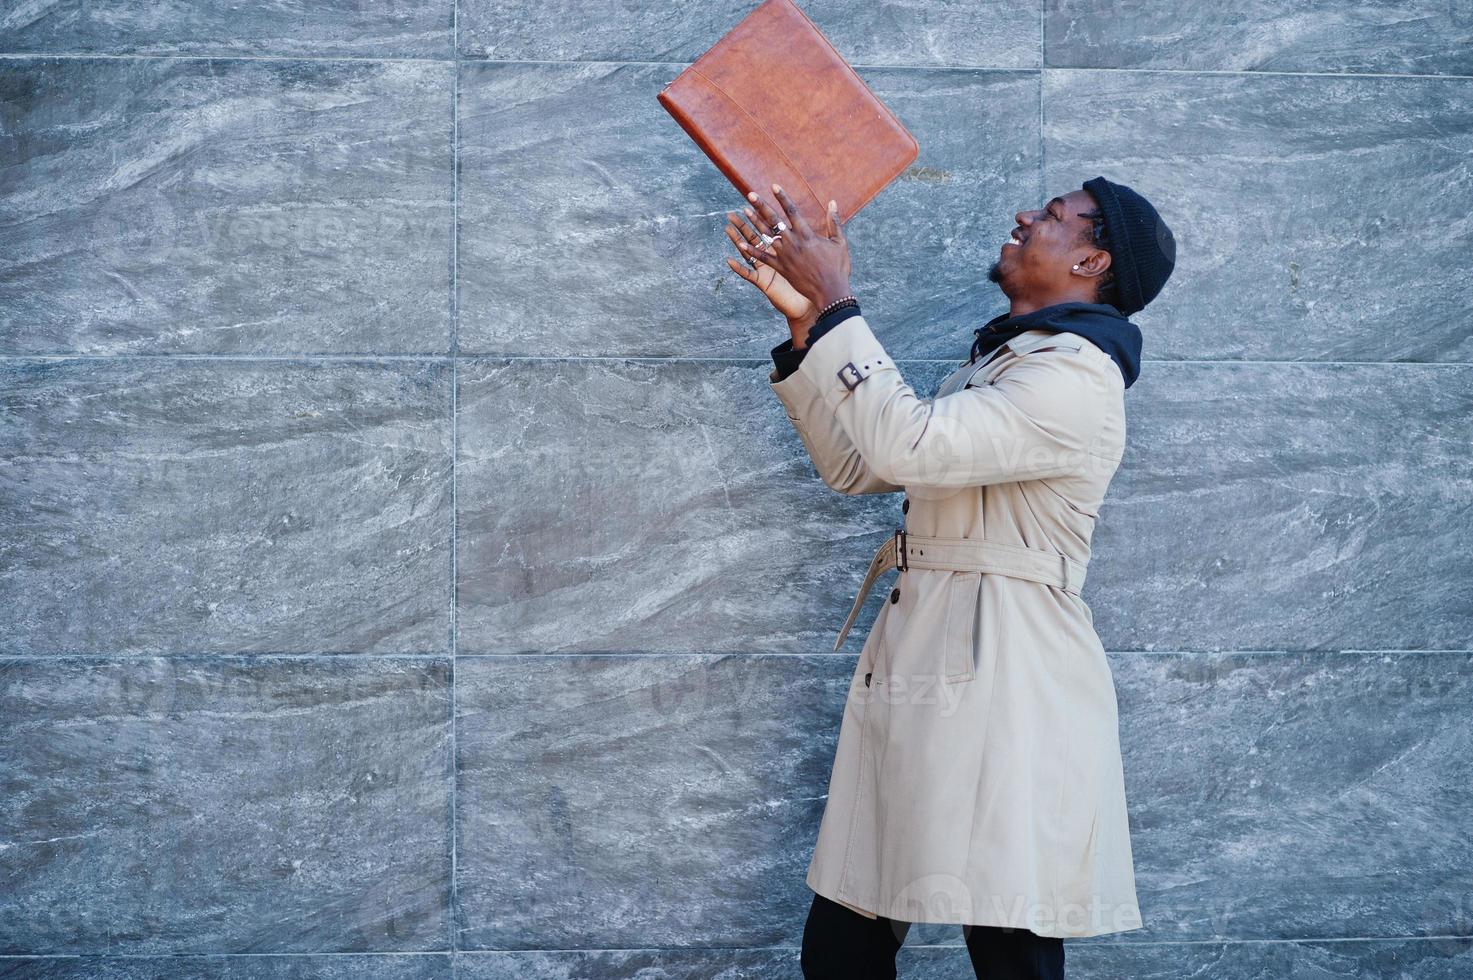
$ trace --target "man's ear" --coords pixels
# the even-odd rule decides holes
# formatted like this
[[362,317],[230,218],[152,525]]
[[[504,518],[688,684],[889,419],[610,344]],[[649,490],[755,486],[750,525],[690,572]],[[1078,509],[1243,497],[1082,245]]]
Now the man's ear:
[[1079,262],[1073,271],[1081,276],[1092,277],[1102,274],[1111,266],[1112,257],[1108,251],[1101,249],[1095,249]]

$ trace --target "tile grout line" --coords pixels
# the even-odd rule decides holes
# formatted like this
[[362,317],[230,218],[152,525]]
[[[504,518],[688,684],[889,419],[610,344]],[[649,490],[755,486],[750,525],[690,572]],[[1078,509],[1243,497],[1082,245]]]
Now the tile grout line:
[[329,63],[340,62],[378,64],[452,64],[454,59],[433,57],[341,55],[335,56],[285,55],[197,54],[169,54],[98,52],[0,52],[0,61],[51,60],[85,61],[90,60],[117,61],[220,61]]
[[[0,662],[144,662],[160,660],[175,661],[257,661],[280,660],[365,662],[378,661],[431,662],[439,659],[450,663],[452,658],[438,653],[293,652],[216,651],[183,653],[0,653]],[[793,659],[855,659],[857,652],[758,650],[706,651],[699,650],[665,651],[596,650],[582,651],[537,651],[456,654],[454,659],[491,660],[570,659],[755,659],[770,658]],[[1206,650],[1177,647],[1158,649],[1106,648],[1107,657],[1180,657],[1201,658],[1247,656],[1324,658],[1357,655],[1426,657],[1445,656],[1473,657],[1473,648],[1276,648],[1254,647]]]
[[450,655],[450,755],[451,864],[449,924],[451,980],[458,979],[459,919],[458,869],[458,789],[459,763],[457,734],[458,722],[458,402],[459,314],[458,267],[459,223],[459,110],[461,73],[459,43],[459,0],[454,0],[452,7],[452,60],[453,66],[452,107],[452,226],[450,292],[450,362],[452,370],[451,411],[452,433],[451,458],[451,534],[449,643]]
[[[166,953],[83,952],[79,953],[0,953],[0,961],[17,960],[118,959],[154,960],[184,960],[202,958],[268,958],[279,959],[337,957],[359,958],[455,956],[459,954],[481,956],[536,956],[550,954],[581,954],[615,952],[666,952],[681,953],[746,952],[756,953],[797,951],[800,947],[792,945],[710,946],[690,946],[489,948],[464,949],[455,954],[433,950],[393,950],[354,952],[335,951],[238,953],[233,952]],[[1110,948],[1254,945],[1292,945],[1358,943],[1471,941],[1473,936],[1457,934],[1325,937],[1205,938],[1200,939],[1103,941],[1078,939],[1074,948]],[[905,944],[904,949],[964,950],[963,942]]]
[[[656,364],[715,363],[771,365],[770,358],[756,354],[745,356],[712,356],[624,354],[590,355],[539,355],[496,353],[457,353],[415,355],[358,353],[352,354],[80,354],[47,353],[43,354],[0,354],[0,366],[30,362],[103,361],[111,362],[192,360],[224,363],[233,362],[276,361],[306,364],[322,362],[367,363],[382,361],[441,362],[454,363],[461,359],[476,361],[578,362],[601,363],[640,362]],[[1314,359],[1163,358],[1144,357],[1141,363],[1162,366],[1207,364],[1249,366],[1268,365],[1398,367],[1470,367],[1473,361],[1393,361]],[[902,355],[895,358],[896,364],[963,364],[966,358],[916,357]],[[451,338],[457,346],[459,338]],[[458,320],[458,311],[452,318]]]
[[1043,33],[1044,29],[1044,7],[1047,0],[1040,0],[1040,67],[1036,81],[1037,86],[1038,112],[1039,192],[1037,200],[1043,201],[1050,192],[1047,183],[1045,127],[1045,91],[1046,45]]
[[1042,73],[1048,64],[1046,39],[1047,33],[1047,0],[1039,0],[1040,54],[1039,70],[1040,74],[1040,94]]
[[[104,52],[0,52],[0,61],[47,60],[222,61],[457,64],[462,60],[457,50],[452,58],[389,56],[318,56],[280,55],[112,53]],[[1441,80],[1473,80],[1473,74],[1340,71],[1309,71],[1242,69],[1205,69],[1060,65],[1047,68],[1059,71],[1129,73],[1171,75],[1212,75],[1351,79],[1356,78],[1387,78]],[[602,58],[572,59],[510,59],[470,58],[477,63],[513,65],[591,65],[681,67],[691,64],[689,60],[666,61],[625,60]],[[852,62],[853,68],[865,70],[944,71],[1015,73],[1040,73],[1045,66],[1035,68],[988,65],[894,63],[876,64]]]

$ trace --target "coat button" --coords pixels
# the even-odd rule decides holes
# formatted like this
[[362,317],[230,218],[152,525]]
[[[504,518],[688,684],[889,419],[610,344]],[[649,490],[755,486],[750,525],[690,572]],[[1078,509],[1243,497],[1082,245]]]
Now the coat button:
[[908,498],[905,498],[902,505],[902,513],[908,513],[909,503]]
[[893,604],[898,602],[900,598],[900,591],[898,587],[891,590],[890,601]]

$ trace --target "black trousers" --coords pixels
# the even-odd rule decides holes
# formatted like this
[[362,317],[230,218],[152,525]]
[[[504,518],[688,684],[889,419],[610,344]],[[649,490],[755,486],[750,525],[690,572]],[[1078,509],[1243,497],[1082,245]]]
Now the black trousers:
[[[815,894],[804,929],[800,961],[805,980],[895,980],[897,955],[910,924],[881,917],[873,920],[824,897]],[[1064,955],[1062,938],[1039,936],[1026,929],[965,924],[962,928],[974,972],[978,980],[1064,980]]]

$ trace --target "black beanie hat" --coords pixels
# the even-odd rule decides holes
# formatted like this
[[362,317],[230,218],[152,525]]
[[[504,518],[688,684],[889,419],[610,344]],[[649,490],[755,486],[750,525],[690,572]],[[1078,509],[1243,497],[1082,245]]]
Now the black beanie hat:
[[1093,196],[1103,213],[1121,314],[1129,315],[1139,311],[1158,295],[1174,268],[1176,253],[1175,237],[1153,206],[1143,197],[1128,186],[1111,182],[1098,175],[1081,186]]

